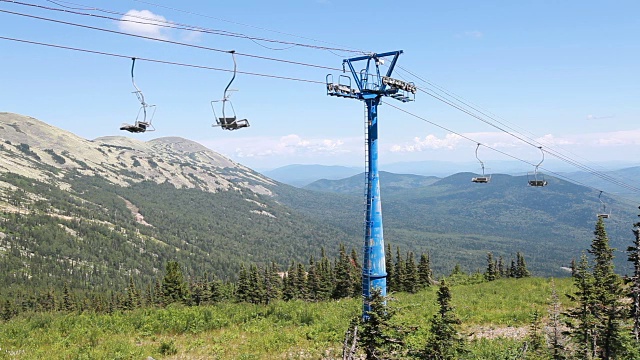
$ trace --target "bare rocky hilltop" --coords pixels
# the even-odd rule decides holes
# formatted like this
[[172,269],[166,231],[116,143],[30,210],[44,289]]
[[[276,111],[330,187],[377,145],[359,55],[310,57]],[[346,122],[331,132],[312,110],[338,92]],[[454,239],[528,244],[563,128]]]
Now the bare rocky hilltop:
[[159,183],[168,182],[178,188],[196,188],[209,192],[249,189],[255,193],[272,195],[267,187],[275,184],[272,180],[197,143],[180,137],[166,137],[154,139],[146,142],[123,136],[102,137],[92,140],[84,139],[70,132],[54,127],[34,118],[0,111],[0,173],[10,172],[47,182],[56,182],[62,189],[67,186],[63,179],[66,174],[75,171],[83,175],[102,177],[115,184],[126,186],[131,183],[147,180]]

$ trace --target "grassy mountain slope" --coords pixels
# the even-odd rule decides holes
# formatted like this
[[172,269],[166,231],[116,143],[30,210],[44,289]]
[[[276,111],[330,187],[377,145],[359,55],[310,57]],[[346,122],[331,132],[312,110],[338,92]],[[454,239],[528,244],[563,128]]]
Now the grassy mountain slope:
[[[257,359],[335,359],[341,357],[343,337],[351,319],[360,313],[362,304],[360,299],[344,299],[340,301],[312,303],[293,301],[259,305],[222,303],[212,306],[190,307],[170,307],[163,309],[145,309],[109,315],[40,313],[16,318],[6,323],[0,322],[0,352],[0,358],[23,359],[45,358],[62,359],[83,357],[96,358],[122,358],[143,359],[149,356],[159,359],[168,356],[160,349],[175,348],[174,358]],[[452,304],[462,322],[461,331],[468,336],[471,359],[512,359],[514,350],[521,348],[533,312],[547,313],[551,289],[550,280],[537,278],[522,279],[504,279],[487,283],[452,286]],[[436,288],[432,287],[415,294],[396,294],[389,305],[401,310],[395,318],[406,327],[415,327],[406,342],[417,349],[425,343],[430,321],[436,310]],[[555,280],[556,291],[562,295],[571,291],[571,279]],[[561,296],[563,308],[569,305],[565,296]]]

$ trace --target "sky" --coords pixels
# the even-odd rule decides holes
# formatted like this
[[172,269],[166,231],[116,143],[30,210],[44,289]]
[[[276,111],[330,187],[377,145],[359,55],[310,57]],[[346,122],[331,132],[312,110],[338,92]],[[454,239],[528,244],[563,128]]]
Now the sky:
[[[73,7],[82,12],[121,18],[124,14],[278,40],[372,52],[404,51],[397,64],[426,80],[539,143],[587,165],[616,162],[640,166],[640,40],[639,1],[407,1],[403,2],[314,0],[231,1],[119,0],[70,0],[56,4],[43,0],[22,0],[26,3],[56,8]],[[230,98],[239,118],[247,118],[252,126],[234,132],[210,126],[214,122],[210,101],[221,99],[231,73],[137,61],[135,70],[136,82],[149,104],[157,105],[153,123],[157,131],[133,135],[119,130],[120,124],[135,122],[139,107],[130,78],[131,57],[149,58],[232,70],[233,60],[228,53],[193,48],[93,30],[0,12],[0,36],[126,55],[123,59],[0,40],[0,111],[29,115],[88,139],[118,135],[148,140],[159,137],[178,136],[194,140],[247,166],[264,170],[291,164],[364,165],[364,105],[360,101],[327,96],[324,84],[301,82],[238,74],[231,87],[235,90]],[[447,131],[384,104],[379,109],[380,163],[435,160],[461,163],[474,161],[477,141],[532,164],[540,161],[540,150],[419,91],[414,102],[404,104],[388,98],[393,105],[452,131]],[[328,72],[339,76],[342,60],[355,54],[265,42],[71,14],[0,1],[0,9],[188,44],[335,68],[330,70],[237,56],[238,70],[324,82]],[[512,158],[483,146],[478,154],[487,165]],[[399,69],[393,73],[409,80],[416,80]],[[416,82],[419,88],[431,89],[435,86]],[[113,15],[95,11],[92,7],[110,11]]]

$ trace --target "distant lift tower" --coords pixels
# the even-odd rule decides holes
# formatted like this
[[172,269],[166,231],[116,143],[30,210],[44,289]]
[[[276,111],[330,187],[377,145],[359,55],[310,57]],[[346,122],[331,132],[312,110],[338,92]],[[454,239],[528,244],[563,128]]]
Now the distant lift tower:
[[[362,273],[363,319],[367,318],[366,313],[371,310],[369,302],[373,288],[379,289],[382,295],[386,296],[386,273],[379,177],[378,168],[378,120],[377,109],[383,96],[387,96],[402,102],[414,101],[417,88],[414,84],[390,78],[399,56],[403,51],[395,51],[379,54],[372,54],[343,60],[343,73],[347,65],[353,76],[339,75],[336,83],[332,74],[326,75],[327,95],[362,100],[366,103],[367,116],[365,128],[365,138],[366,146],[365,151],[366,185],[363,264]],[[380,66],[384,64],[386,58],[392,58],[384,77],[380,72]],[[354,69],[355,62],[366,62],[366,66],[359,73]],[[354,82],[356,87],[351,87]]]

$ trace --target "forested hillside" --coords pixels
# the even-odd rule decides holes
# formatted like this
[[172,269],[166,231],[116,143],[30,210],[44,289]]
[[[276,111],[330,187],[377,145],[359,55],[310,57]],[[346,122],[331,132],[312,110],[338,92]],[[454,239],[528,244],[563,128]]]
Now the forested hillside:
[[[0,149],[0,208],[2,212],[0,247],[1,285],[12,288],[50,286],[60,287],[65,281],[75,288],[112,289],[126,286],[129,274],[136,273],[142,283],[150,283],[169,260],[176,260],[185,266],[187,273],[200,274],[207,272],[221,279],[235,279],[242,263],[264,265],[273,261],[284,270],[292,261],[305,262],[324,248],[331,257],[335,255],[340,243],[360,251],[363,213],[362,177],[314,184],[318,188],[342,193],[310,191],[278,183],[197,144],[181,138],[162,138],[146,142],[120,137],[85,140],[31,118],[3,113],[0,117],[3,143]],[[386,243],[417,254],[429,253],[435,274],[449,273],[458,264],[466,271],[484,269],[486,252],[492,252],[495,257],[513,258],[518,250],[527,254],[529,267],[534,275],[568,275],[564,270],[592,238],[593,224],[600,205],[594,190],[548,177],[549,186],[542,189],[527,188],[525,178],[495,174],[490,184],[470,183],[471,173],[458,174],[442,179],[384,173],[381,180]],[[629,244],[635,207],[605,195],[603,199],[614,213],[607,223],[613,245],[622,251]],[[616,257],[619,271],[624,272],[625,265],[622,257]]]
[[[536,274],[562,276],[572,258],[578,258],[581,252],[593,237],[592,233],[597,213],[603,210],[596,190],[547,176],[549,186],[542,188],[528,187],[526,176],[494,175],[489,184],[477,184],[470,181],[474,174],[460,173],[445,178],[427,186],[420,186],[413,175],[392,174],[390,184],[404,184],[404,186],[387,186],[381,176],[381,192],[386,241],[420,252],[429,250],[433,255],[433,267],[438,272],[448,272],[457,262],[471,271],[482,267],[481,256],[489,250],[500,255],[506,255],[521,251],[531,254],[530,266]],[[356,209],[363,201],[362,193],[355,186],[358,176],[341,180],[318,181],[308,187],[325,191],[321,194],[308,193],[307,197],[287,199],[288,204],[315,216],[330,214],[328,220],[344,228],[350,228],[343,222],[351,220],[350,229],[356,229],[360,224],[357,219],[339,214],[345,203],[351,204],[349,209]],[[635,205],[604,193],[602,197],[612,215],[607,222],[612,245],[622,252],[632,240],[631,226],[635,220]],[[615,261],[620,273],[629,267],[621,256]],[[339,201],[341,206],[331,206]],[[405,182],[398,179],[405,176]],[[425,177],[423,181],[431,181]]]

